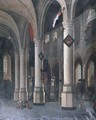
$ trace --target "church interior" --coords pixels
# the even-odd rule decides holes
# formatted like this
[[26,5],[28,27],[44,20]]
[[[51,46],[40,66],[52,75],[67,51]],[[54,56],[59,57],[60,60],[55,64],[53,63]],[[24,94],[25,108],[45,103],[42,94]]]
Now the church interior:
[[13,0],[0,0],[0,98],[9,99],[13,101],[27,101],[31,100],[34,105],[44,105],[48,102],[59,102],[61,107],[65,109],[76,109],[76,97],[79,95],[84,99],[90,100],[90,96],[96,94],[96,25],[95,27],[96,21],[96,0]]

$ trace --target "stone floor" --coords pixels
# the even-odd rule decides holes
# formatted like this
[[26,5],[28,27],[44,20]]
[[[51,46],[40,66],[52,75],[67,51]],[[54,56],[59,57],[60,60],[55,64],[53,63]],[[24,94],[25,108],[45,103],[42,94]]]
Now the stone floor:
[[32,107],[31,109],[23,108],[25,109],[20,109],[16,107],[17,104],[15,102],[6,100],[2,99],[4,100],[0,100],[0,120],[96,120],[96,114],[90,105],[89,102],[83,102],[83,107],[79,108],[79,107],[78,105],[76,110],[62,110],[59,103],[58,102],[54,102],[46,103],[45,105],[41,106],[36,106],[32,105],[32,102],[30,102],[30,106]]

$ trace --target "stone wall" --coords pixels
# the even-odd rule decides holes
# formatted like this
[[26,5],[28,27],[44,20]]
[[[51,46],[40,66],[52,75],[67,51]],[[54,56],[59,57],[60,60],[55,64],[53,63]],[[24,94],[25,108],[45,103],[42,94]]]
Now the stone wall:
[[61,63],[63,56],[63,31],[62,26],[59,26],[59,27],[55,29],[49,33],[46,34],[43,42],[43,51],[45,58],[49,60],[50,65],[52,65],[55,60],[57,60],[59,62],[60,61]]

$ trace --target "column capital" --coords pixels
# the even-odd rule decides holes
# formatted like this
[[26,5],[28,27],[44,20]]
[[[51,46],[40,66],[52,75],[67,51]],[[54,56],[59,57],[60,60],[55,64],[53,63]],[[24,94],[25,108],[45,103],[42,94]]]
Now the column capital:
[[20,48],[19,51],[21,56],[22,55],[24,54],[24,48]]
[[70,20],[66,21],[63,21],[62,23],[64,28],[74,27],[73,26],[73,22]]
[[34,44],[35,42],[35,47],[40,46],[42,46],[42,41],[40,40],[36,40],[35,38]]

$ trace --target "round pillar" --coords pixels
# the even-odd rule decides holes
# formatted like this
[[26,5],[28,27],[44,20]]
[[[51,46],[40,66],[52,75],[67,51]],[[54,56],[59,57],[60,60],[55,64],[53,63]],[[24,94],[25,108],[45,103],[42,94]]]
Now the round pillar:
[[85,79],[85,65],[84,63],[82,70],[82,78]]
[[15,86],[14,97],[14,101],[18,101],[19,99],[19,79],[20,81],[19,76],[19,71],[20,73],[19,69],[20,71],[19,62],[19,54],[16,50],[15,52]]
[[[75,93],[74,95],[73,77],[74,66],[73,62],[74,64],[73,59],[73,46],[72,44],[69,48],[64,42],[63,44],[63,65],[64,65],[63,67],[64,71],[63,69],[64,73],[63,72],[64,76],[64,79],[63,77],[64,81],[63,90],[61,94],[61,107],[64,109],[74,109],[76,108],[74,102],[75,102],[74,99],[75,95],[74,97]],[[65,28],[64,33],[64,37],[65,39],[68,34],[72,37],[73,37],[73,29],[72,22],[70,21],[66,21],[68,22],[63,22],[64,30]]]
[[24,59],[25,61],[24,53],[25,55],[24,50],[25,49],[20,49],[20,85],[19,96],[19,100],[26,101],[28,100],[28,95],[26,87],[25,74]]
[[39,57],[39,55],[42,50],[42,46],[39,41],[36,40],[35,43],[35,84],[33,96],[33,103],[36,104],[41,105],[39,104],[44,104],[45,102],[45,94],[44,90],[42,86],[41,76],[42,62]]

